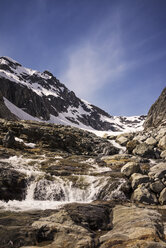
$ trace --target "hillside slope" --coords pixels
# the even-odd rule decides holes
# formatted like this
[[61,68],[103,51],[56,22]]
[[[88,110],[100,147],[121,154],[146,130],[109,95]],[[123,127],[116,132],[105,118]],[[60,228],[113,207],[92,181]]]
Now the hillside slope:
[[[6,57],[0,57],[0,90],[3,97],[5,106],[19,119],[29,120],[46,121],[52,123],[75,126],[76,127],[92,130],[116,131],[133,130],[140,128],[142,125],[144,120],[144,116],[126,117],[115,117],[110,115],[103,110],[85,101],[78,98],[73,91],[71,91],[54,76],[54,75],[47,71],[41,72],[23,67],[22,65],[10,58]],[[6,119],[10,116],[7,110],[6,115]]]

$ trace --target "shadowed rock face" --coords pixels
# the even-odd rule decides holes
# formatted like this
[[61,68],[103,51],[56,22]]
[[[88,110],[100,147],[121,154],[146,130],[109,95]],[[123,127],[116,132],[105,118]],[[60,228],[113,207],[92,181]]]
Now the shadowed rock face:
[[25,199],[26,185],[26,177],[25,175],[14,170],[8,169],[4,169],[3,163],[0,163],[0,200],[8,201],[9,200],[21,200]]
[[3,96],[0,90],[0,118],[4,118],[8,120],[16,120],[18,119],[15,115],[11,113],[9,109],[8,109],[4,103]]
[[147,119],[145,121],[144,126],[145,128],[152,127],[156,127],[160,125],[161,124],[166,121],[166,89],[165,87],[161,94],[157,100],[151,107],[148,113]]
[[[0,69],[11,74],[11,78],[5,78],[2,73],[0,77],[0,86],[2,95],[15,105],[23,110],[32,116],[45,120],[50,120],[50,114],[54,116],[58,116],[58,114],[63,112],[67,113],[70,107],[78,109],[81,108],[85,114],[79,113],[77,117],[75,114],[75,118],[68,116],[68,120],[72,123],[79,124],[78,121],[85,125],[90,126],[98,130],[104,130],[113,129],[113,125],[108,122],[100,120],[100,115],[107,117],[111,117],[110,115],[101,109],[93,105],[91,105],[89,109],[86,104],[80,99],[76,96],[74,92],[67,89],[64,84],[60,83],[60,81],[48,71],[44,71],[43,73],[35,72],[32,74],[18,63],[11,60],[5,57],[0,57]],[[33,87],[42,88],[42,93],[38,95],[37,91],[32,90]],[[0,114],[2,118],[6,118],[3,111],[1,112],[1,105],[0,108]],[[13,81],[12,77],[17,77],[17,81]],[[52,92],[49,94],[43,92]],[[33,86],[37,84],[39,86]],[[9,115],[6,111],[7,116]]]

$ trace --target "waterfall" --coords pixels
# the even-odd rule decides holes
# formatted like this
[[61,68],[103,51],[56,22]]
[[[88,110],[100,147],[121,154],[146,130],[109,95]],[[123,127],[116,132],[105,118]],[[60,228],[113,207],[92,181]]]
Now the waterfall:
[[[41,160],[37,159],[29,159],[15,156],[7,159],[0,160],[0,162],[5,162],[6,166],[14,169],[26,175],[28,183],[27,187],[25,200],[20,201],[14,200],[13,201],[9,200],[8,202],[0,201],[0,209],[6,210],[19,211],[25,211],[35,209],[55,209],[60,207],[67,203],[76,202],[88,203],[94,200],[97,200],[99,196],[106,199],[112,195],[104,189],[110,189],[111,182],[110,181],[110,177],[103,174],[99,174],[91,175],[90,173],[93,172],[98,173],[112,171],[107,167],[100,167],[94,163],[93,159],[87,161],[91,165],[89,169],[89,175],[82,175],[62,176],[52,176],[47,178],[49,174],[44,172],[40,170],[40,163],[44,161],[44,157],[41,158]],[[118,195],[119,193],[119,185],[118,188],[112,193]],[[103,188],[104,193],[101,194]]]

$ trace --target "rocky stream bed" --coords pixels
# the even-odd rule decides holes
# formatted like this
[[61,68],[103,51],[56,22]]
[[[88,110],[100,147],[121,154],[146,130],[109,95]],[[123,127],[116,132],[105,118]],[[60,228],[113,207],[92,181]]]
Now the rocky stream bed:
[[123,134],[116,136],[106,136],[102,139],[91,133],[73,127],[26,121],[6,121],[1,118],[0,123],[0,248],[35,248],[39,247],[50,248],[128,248],[166,248],[166,125],[161,125],[157,128],[149,128],[142,132]]

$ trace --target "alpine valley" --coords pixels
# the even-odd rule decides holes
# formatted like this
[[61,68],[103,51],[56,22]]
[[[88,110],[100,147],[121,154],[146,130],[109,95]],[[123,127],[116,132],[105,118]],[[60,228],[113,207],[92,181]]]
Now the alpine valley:
[[100,108],[80,99],[54,76],[48,71],[40,72],[26,68],[9,57],[0,57],[0,64],[0,248],[141,248],[166,248],[166,87],[163,91],[146,116],[120,117],[110,115]]

